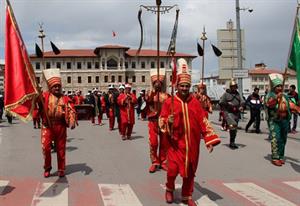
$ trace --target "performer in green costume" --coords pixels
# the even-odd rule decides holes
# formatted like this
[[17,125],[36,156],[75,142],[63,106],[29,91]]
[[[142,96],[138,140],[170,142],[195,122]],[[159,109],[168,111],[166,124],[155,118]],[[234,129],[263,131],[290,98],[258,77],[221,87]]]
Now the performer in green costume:
[[266,103],[268,114],[268,119],[271,141],[272,163],[277,166],[281,166],[285,163],[284,159],[285,147],[287,140],[287,136],[289,127],[289,123],[291,116],[290,105],[289,101],[288,96],[283,93],[283,76],[280,74],[274,73],[269,75],[270,81],[271,91],[267,95],[266,99]]

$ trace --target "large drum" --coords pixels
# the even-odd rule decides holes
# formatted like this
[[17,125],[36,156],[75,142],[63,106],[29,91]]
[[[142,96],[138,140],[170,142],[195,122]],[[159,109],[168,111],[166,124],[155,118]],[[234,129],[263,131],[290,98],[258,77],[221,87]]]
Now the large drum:
[[146,107],[147,105],[145,100],[141,105],[141,109],[140,107],[141,111],[142,111],[147,108]]
[[75,105],[75,109],[77,113],[77,119],[80,120],[90,120],[93,115],[93,109],[94,109],[93,105],[87,104],[84,104],[80,105]]

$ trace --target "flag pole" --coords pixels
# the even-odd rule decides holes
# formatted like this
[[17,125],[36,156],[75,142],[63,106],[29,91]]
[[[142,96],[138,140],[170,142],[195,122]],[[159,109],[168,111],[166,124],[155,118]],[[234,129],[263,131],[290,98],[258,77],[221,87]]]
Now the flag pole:
[[[173,75],[177,75],[172,71],[172,79],[171,86],[172,84],[171,91],[171,115],[174,116],[174,86],[173,82],[174,84],[173,78],[175,78],[177,77]],[[175,54],[176,54],[175,48],[175,44],[173,43],[171,47],[170,51],[172,58],[171,57],[173,64],[173,68],[174,66],[173,71],[174,69],[175,68],[176,68]],[[171,140],[173,137],[173,123],[171,129],[170,127],[171,133]]]
[[202,35],[200,39],[202,40],[202,46],[203,50],[202,61],[202,75],[200,81],[202,78],[202,85],[204,82],[204,62],[205,58],[204,60],[205,52],[205,42],[207,39],[205,29],[205,27],[203,27],[203,30]]
[[298,15],[300,6],[300,4],[299,0],[297,0],[297,5],[296,14],[295,16],[293,29],[290,42],[289,50],[287,58],[285,70],[283,76],[283,86],[284,88],[286,78],[287,76],[288,64],[292,48],[293,41],[295,34],[296,36],[295,32],[297,31],[296,28],[298,28],[298,17],[297,19]]

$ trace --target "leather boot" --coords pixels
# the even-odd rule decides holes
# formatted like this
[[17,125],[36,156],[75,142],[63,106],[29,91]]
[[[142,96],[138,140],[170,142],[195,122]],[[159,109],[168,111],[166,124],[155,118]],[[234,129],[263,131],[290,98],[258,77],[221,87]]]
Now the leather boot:
[[166,191],[165,194],[165,199],[168,204],[169,204],[173,203],[174,199],[174,197],[173,192],[169,191]]
[[238,149],[238,147],[235,143],[236,133],[238,131],[234,130],[230,130],[230,142],[229,147],[232,149]]

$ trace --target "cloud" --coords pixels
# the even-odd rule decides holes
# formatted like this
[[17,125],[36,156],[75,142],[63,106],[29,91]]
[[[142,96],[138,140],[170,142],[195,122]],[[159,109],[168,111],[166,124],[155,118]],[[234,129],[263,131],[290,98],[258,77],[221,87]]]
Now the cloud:
[[[47,36],[46,40],[52,40],[61,48],[75,49],[80,48],[93,48],[105,44],[119,44],[137,48],[139,43],[140,36],[137,14],[141,4],[148,5],[154,5],[156,1],[142,0],[31,0],[16,0],[11,2],[18,23],[29,52],[34,52],[34,43],[39,41],[38,37],[39,23],[43,22],[44,29]],[[283,68],[286,62],[296,8],[296,0],[240,0],[240,8],[251,7],[254,11],[250,13],[241,11],[241,27],[245,30],[246,48],[246,67],[253,67],[255,63],[262,61],[269,66],[275,68]],[[217,29],[226,28],[226,23],[230,18],[236,23],[235,0],[163,0],[163,5],[172,5],[177,4],[180,11],[177,44],[177,51],[197,55],[196,48],[196,42],[200,38],[204,25],[208,36],[207,46],[211,42],[217,44]],[[156,15],[143,10],[143,19],[145,30],[145,47],[156,49]],[[175,19],[175,9],[161,16],[161,49],[167,49]],[[218,60],[208,48],[205,63],[206,73],[215,72],[218,67]],[[4,54],[4,17],[5,11],[2,5],[0,9],[1,14],[0,53],[2,59]],[[196,79],[201,62],[199,57],[193,63]],[[117,32],[117,37],[112,39],[112,31]]]

